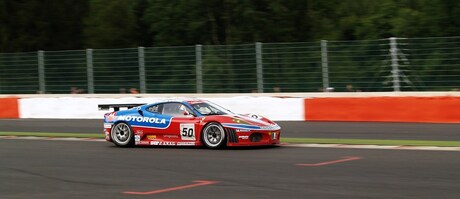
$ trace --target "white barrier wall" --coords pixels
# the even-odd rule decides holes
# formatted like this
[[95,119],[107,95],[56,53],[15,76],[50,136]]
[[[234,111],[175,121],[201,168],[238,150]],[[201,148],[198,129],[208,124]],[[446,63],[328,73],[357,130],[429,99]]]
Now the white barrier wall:
[[[114,98],[98,98],[76,97],[45,97],[41,98],[23,98],[19,99],[19,108],[20,118],[40,118],[63,119],[103,119],[103,114],[108,111],[98,111],[98,104],[115,104],[138,103],[151,103],[171,98],[132,97]],[[303,121],[304,117],[303,98],[285,98],[262,96],[258,97],[246,96],[241,96],[237,97],[226,97],[198,98],[208,100],[218,104],[236,113],[249,113],[261,115],[273,120],[280,121]]]
[[[325,93],[259,93],[237,94],[76,94],[69,94],[18,95],[14,96],[8,95],[0,95],[0,98],[10,98],[14,100],[18,100],[18,113],[10,114],[3,117],[8,118],[36,118],[81,119],[102,119],[105,111],[99,111],[97,107],[98,104],[152,103],[157,101],[179,97],[210,100],[237,113],[249,113],[261,115],[276,121],[314,121],[318,120],[337,121],[350,121],[341,116],[336,118],[331,117],[331,104],[323,103],[320,107],[318,104],[307,107],[307,103],[317,102],[316,97],[325,102],[332,98],[347,100],[346,98],[367,98],[371,97],[384,98],[393,101],[399,97],[411,97],[434,98],[425,100],[428,104],[423,107],[413,107],[412,102],[407,105],[427,114],[439,113],[444,116],[448,113],[439,107],[446,102],[443,97],[452,97],[456,98],[460,97],[460,92],[381,92],[377,93],[355,92],[343,92],[329,93]],[[442,122],[448,121],[435,116],[429,115],[428,119],[420,120],[409,120],[412,122],[427,122],[431,121]],[[449,110],[452,111],[460,105],[456,100],[450,101]],[[379,113],[388,115],[388,110],[396,106],[401,106],[400,102],[392,105]],[[407,121],[390,115],[385,121]],[[360,103],[358,107],[366,107],[364,113],[368,113],[367,106],[368,101]],[[337,110],[338,114],[349,113],[357,110]],[[364,117],[361,121],[381,121],[374,118]],[[315,118],[318,114],[321,115],[321,119]],[[373,105],[379,108],[380,105]],[[396,97],[391,99],[387,97]]]

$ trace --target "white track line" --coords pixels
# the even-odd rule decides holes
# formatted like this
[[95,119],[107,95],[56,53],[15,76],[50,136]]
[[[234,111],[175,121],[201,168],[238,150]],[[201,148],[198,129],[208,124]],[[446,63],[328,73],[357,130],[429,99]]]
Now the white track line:
[[[359,149],[380,149],[403,150],[416,150],[437,151],[460,151],[460,147],[447,147],[425,146],[397,146],[375,145],[356,145],[334,144],[296,144],[282,143],[281,146],[292,147],[296,147],[319,148],[336,148]],[[20,136],[0,136],[0,139],[19,140],[45,140],[68,141],[82,141],[101,142],[105,142],[105,139],[91,138],[66,138],[44,137]]]
[[283,146],[294,147],[304,147],[325,148],[338,148],[359,149],[382,149],[403,150],[418,150],[437,151],[460,151],[460,147],[448,147],[426,146],[398,146],[376,145],[355,145],[335,144],[283,144]]

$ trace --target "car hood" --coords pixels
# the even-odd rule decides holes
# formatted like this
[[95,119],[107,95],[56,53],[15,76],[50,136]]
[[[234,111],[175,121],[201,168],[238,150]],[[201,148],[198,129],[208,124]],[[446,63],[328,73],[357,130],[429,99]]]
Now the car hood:
[[212,116],[210,119],[214,118],[215,119],[222,123],[222,125],[226,127],[242,129],[259,130],[279,130],[280,128],[277,124],[263,117],[255,115],[247,114],[236,114],[234,115],[226,115]]

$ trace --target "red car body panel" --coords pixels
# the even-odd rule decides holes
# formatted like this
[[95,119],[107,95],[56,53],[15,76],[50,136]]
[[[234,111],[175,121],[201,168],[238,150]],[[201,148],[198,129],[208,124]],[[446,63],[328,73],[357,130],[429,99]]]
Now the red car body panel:
[[[147,146],[148,145],[179,146],[203,146],[201,133],[205,126],[211,122],[216,122],[220,124],[224,127],[226,135],[226,145],[231,147],[236,146],[260,146],[280,144],[280,140],[281,128],[275,123],[264,117],[253,115],[243,115],[233,114],[221,115],[197,116],[187,115],[163,119],[159,116],[136,115],[132,110],[128,117],[119,115],[119,111],[105,114],[104,127],[105,139],[111,142],[111,135],[112,127],[118,122],[128,122],[130,125],[134,134],[135,145]],[[183,102],[184,103],[195,103],[196,101]],[[133,121],[142,122],[140,123],[129,123]],[[158,123],[161,127],[155,126],[155,123]]]

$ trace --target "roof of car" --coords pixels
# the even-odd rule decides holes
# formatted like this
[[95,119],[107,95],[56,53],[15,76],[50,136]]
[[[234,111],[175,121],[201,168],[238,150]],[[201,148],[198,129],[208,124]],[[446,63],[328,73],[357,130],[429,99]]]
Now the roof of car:
[[193,105],[194,104],[207,102],[205,100],[190,98],[182,98],[180,99],[168,99],[160,100],[153,103],[155,104],[169,102],[180,102],[189,104]]

